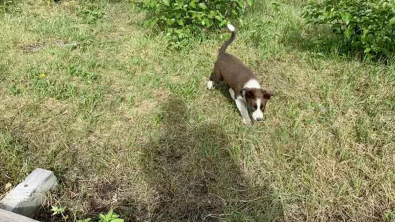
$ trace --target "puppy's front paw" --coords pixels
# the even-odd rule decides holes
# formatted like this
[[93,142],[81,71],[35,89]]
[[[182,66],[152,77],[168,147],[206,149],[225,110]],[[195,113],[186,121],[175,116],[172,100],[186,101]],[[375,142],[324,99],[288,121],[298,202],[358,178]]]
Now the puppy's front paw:
[[243,123],[246,125],[250,125],[251,124],[251,120],[249,119],[244,119],[243,117]]

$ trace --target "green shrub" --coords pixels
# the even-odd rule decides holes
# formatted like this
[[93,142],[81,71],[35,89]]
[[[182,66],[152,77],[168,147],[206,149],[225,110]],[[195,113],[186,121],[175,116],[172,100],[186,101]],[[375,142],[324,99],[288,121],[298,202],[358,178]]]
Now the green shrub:
[[16,3],[12,0],[0,0],[0,14],[2,13],[6,13],[11,11],[12,5],[13,5]]
[[394,36],[395,20],[395,0],[324,0],[320,2],[311,2],[304,7],[303,17],[311,24],[326,24],[331,26],[334,33],[338,34],[344,40],[345,46],[343,49],[347,52],[360,52],[367,59],[383,57],[388,58],[395,50],[395,40]]
[[142,9],[146,11],[148,19],[145,24],[152,27],[156,26],[167,32],[166,33],[171,43],[176,44],[173,46],[182,46],[186,44],[188,38],[203,34],[206,30],[215,29],[225,26],[231,20],[237,20],[241,21],[241,17],[247,6],[251,6],[253,0],[144,0],[142,3]]

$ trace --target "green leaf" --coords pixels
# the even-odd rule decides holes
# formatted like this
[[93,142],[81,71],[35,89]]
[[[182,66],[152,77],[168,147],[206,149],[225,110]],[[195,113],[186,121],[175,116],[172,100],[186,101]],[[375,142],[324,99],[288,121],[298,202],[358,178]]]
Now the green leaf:
[[367,28],[363,28],[363,36],[367,36],[365,35],[369,33],[369,29]]
[[217,15],[216,17],[215,15],[215,19],[217,19],[219,21],[223,21],[223,18],[222,17]]
[[205,26],[208,27],[208,28],[212,26],[212,21],[210,20],[205,18],[204,20],[205,22]]
[[55,206],[52,206],[51,212],[52,211],[57,212],[59,208]]
[[177,21],[178,25],[183,26],[184,26],[184,20],[179,20]]
[[122,219],[115,219],[111,220],[111,222],[124,222],[124,220]]
[[209,15],[207,16],[211,19],[215,16],[216,16],[217,13],[214,11],[210,11]]
[[371,48],[366,48],[364,51],[364,53],[367,53],[371,51]]
[[395,17],[393,17],[393,18],[389,20],[389,24],[391,25],[395,23]]
[[199,3],[199,7],[202,9],[207,9],[207,7],[205,3]]
[[61,212],[64,212],[66,208],[67,207],[62,207],[58,210]]
[[176,19],[168,19],[167,21],[166,19],[166,24],[170,26],[173,24],[174,24],[175,20]]
[[350,29],[346,29],[344,32],[344,33],[348,40],[349,38],[350,40],[350,38],[352,34],[352,30]]
[[163,2],[166,6],[170,6],[170,4],[169,0],[162,0]]
[[350,13],[346,12],[342,12],[341,15],[343,22],[344,20],[347,25],[348,25],[352,19],[352,15]]
[[88,219],[77,220],[77,222],[90,222],[91,220],[91,218],[86,218]]
[[196,7],[196,2],[195,1],[191,1],[190,6],[195,9]]
[[221,27],[222,27],[228,24],[228,21],[226,20],[222,20],[224,21],[220,21],[222,22],[218,25]]

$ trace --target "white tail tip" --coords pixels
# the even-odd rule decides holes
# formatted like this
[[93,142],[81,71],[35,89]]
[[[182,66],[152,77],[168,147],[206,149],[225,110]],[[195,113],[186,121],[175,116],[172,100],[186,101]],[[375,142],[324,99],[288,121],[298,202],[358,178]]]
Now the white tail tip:
[[228,29],[232,32],[236,31],[235,30],[235,27],[233,25],[229,24],[227,24]]

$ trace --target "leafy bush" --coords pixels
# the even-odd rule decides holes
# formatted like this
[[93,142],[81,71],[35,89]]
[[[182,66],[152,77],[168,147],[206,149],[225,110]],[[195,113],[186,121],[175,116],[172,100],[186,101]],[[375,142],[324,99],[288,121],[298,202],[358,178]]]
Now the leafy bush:
[[3,13],[5,13],[10,12],[11,8],[12,4],[13,6],[15,2],[12,0],[0,0],[0,14]]
[[376,58],[384,56],[388,58],[391,53],[395,52],[395,40],[394,36],[395,20],[395,7],[394,0],[324,0],[321,2],[311,2],[304,7],[303,17],[306,18],[308,23],[315,24],[327,24],[331,26],[334,32],[343,38],[346,46],[345,50],[349,52],[354,51],[360,52],[364,55],[366,59]]
[[148,19],[145,24],[152,27],[157,26],[164,29],[171,42],[177,45],[174,46],[181,46],[185,44],[188,38],[202,34],[206,30],[219,28],[224,26],[231,20],[236,19],[240,19],[247,6],[251,6],[253,0],[144,0],[142,3],[142,9],[146,11]]
[[90,24],[94,24],[102,18],[103,18],[104,14],[103,6],[96,2],[84,1],[83,1],[81,5],[78,6],[78,10],[82,18],[83,23]]

